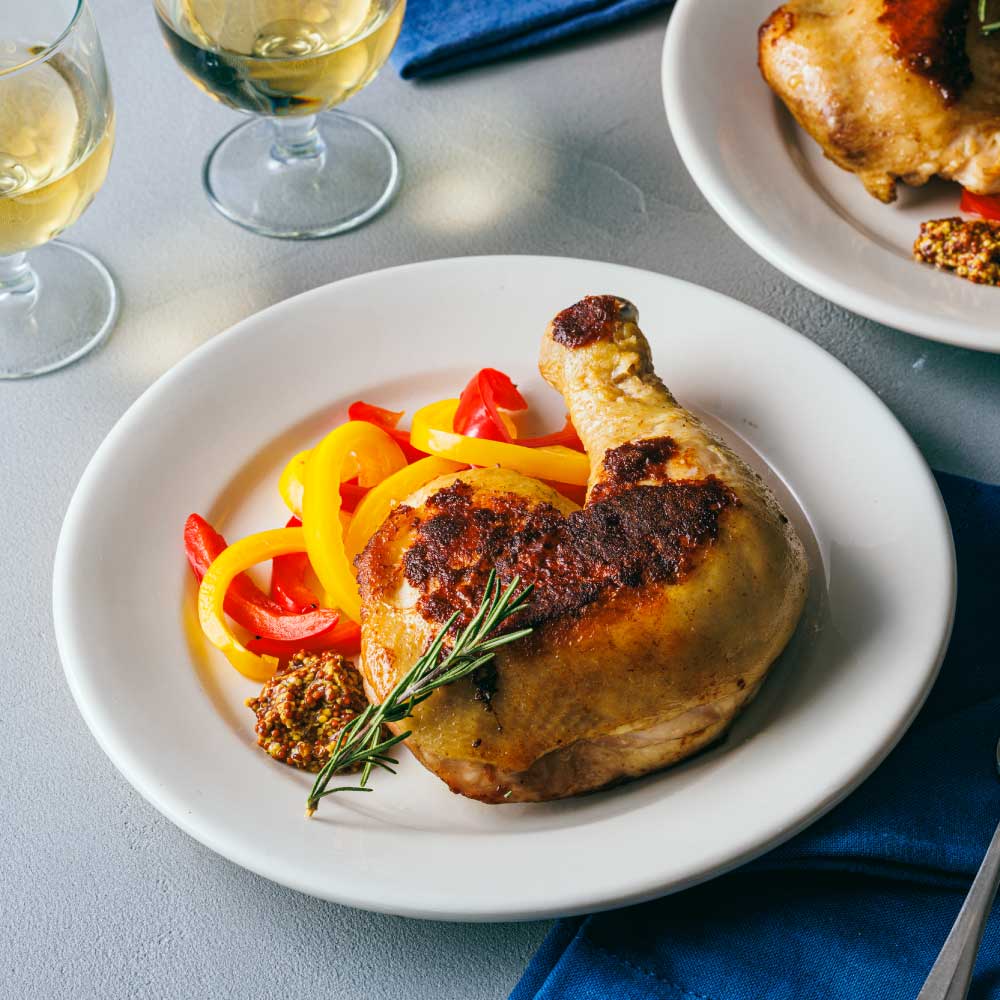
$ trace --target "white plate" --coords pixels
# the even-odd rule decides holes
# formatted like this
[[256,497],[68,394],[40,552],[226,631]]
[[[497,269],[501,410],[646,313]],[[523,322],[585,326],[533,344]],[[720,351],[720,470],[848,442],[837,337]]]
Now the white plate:
[[[909,438],[879,400],[840,363],[779,323],[715,293],[662,276],[608,264],[548,258],[496,257],[417,264],[339,282],[275,306],[205,345],[164,376],[128,411],[95,455],[70,505],[57,551],[54,594],[56,632],[67,677],[81,711],[101,745],[132,784],[172,821],[221,855],[287,886],[350,905],[408,915],[458,919],[517,919],[585,911],[648,898],[698,882],[759,854],[816,818],[868,774],[900,737],[932,683],[949,634],[954,592],[953,554],[948,523],[933,478]],[[182,527],[188,512],[201,511],[231,537],[280,524],[285,516],[274,485],[284,461],[340,419],[356,397],[411,411],[421,402],[455,393],[473,371],[488,364],[510,372],[553,427],[562,422],[562,401],[543,384],[534,366],[541,334],[553,313],[590,292],[612,292],[636,301],[661,373],[684,403],[711,417],[775,484],[810,546],[814,580],[808,610],[792,646],[727,743],[681,767],[614,790],[557,804],[488,806],[457,797],[407,756],[399,776],[379,775],[375,794],[328,800],[311,823],[302,818],[308,777],[274,763],[255,747],[250,713],[241,702],[255,690],[200,640],[194,617],[195,589],[182,553]]]
[[1000,292],[913,262],[912,247],[922,220],[958,215],[959,186],[937,181],[917,190],[900,185],[900,200],[888,207],[867,194],[859,180],[825,159],[818,145],[798,127],[762,79],[757,66],[757,28],[781,0],[679,0],[671,16],[663,52],[662,79],[665,104],[672,134],[687,168],[709,202],[736,234],[769,262],[812,291],[871,319],[935,340],[985,351],[1000,352]]

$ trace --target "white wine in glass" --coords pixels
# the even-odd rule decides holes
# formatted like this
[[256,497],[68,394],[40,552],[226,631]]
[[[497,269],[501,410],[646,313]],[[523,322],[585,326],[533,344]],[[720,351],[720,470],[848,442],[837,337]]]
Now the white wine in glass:
[[260,116],[230,132],[215,148],[204,167],[205,186],[213,203],[225,216],[260,234],[290,238],[316,238],[346,231],[368,220],[389,202],[398,181],[398,160],[391,144],[381,131],[362,119],[332,109],[365,87],[384,65],[398,37],[405,9],[405,0],[153,0],[167,46],[195,85],[228,107]]
[[0,378],[24,377],[51,371],[85,354],[108,334],[116,317],[118,296],[107,270],[90,254],[66,244],[50,241],[79,218],[106,179],[114,138],[114,113],[106,72],[95,27],[84,0],[34,0],[17,13],[6,12],[0,22]]

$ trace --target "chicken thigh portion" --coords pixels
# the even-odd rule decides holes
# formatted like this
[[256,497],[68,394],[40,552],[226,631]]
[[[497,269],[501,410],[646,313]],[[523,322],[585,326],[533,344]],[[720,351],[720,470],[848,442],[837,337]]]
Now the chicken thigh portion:
[[803,546],[763,481],[697,419],[678,404],[657,377],[633,305],[612,296],[591,296],[557,315],[544,334],[540,366],[543,376],[562,394],[591,461],[592,471],[584,509],[536,480],[498,468],[465,471],[435,480],[394,510],[358,559],[363,625],[362,670],[370,696],[382,700],[455,610],[468,619],[478,606],[491,568],[505,584],[517,575],[536,589],[519,625],[531,624],[534,634],[500,650],[490,670],[442,689],[415,709],[408,746],[421,762],[457,792],[487,802],[547,800],[592,790],[675,763],[719,738],[754,693],[793,632],[804,603],[807,572]]
[[1000,33],[986,36],[980,31],[977,0],[789,0],[766,20],[759,31],[758,60],[765,80],[831,160],[859,176],[869,193],[887,203],[895,200],[897,180],[919,186],[936,175],[957,181],[976,194],[1000,193]]

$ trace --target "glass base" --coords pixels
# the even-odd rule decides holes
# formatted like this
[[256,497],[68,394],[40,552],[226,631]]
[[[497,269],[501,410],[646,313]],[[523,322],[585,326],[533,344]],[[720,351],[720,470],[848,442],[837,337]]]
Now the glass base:
[[0,285],[0,379],[26,378],[54,371],[79,359],[103,342],[115,324],[119,307],[119,295],[111,275],[103,264],[88,252],[60,241],[53,241],[29,252],[25,259],[30,270],[19,284]]
[[285,239],[318,239],[349,231],[373,218],[390,202],[398,187],[399,167],[396,151],[382,131],[363,119],[338,111],[329,111],[311,118],[256,118],[228,133],[213,150],[204,167],[204,185],[212,203],[225,217],[258,234]]

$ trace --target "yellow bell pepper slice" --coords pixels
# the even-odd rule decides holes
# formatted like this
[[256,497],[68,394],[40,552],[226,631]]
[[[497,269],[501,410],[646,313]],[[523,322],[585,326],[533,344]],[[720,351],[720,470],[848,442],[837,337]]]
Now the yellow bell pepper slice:
[[518,436],[518,430],[515,421],[506,411],[501,410],[497,412],[501,421],[505,426],[512,439],[516,439]]
[[222,652],[236,669],[250,680],[262,683],[271,678],[278,664],[278,659],[268,656],[258,656],[247,649],[236,637],[229,625],[223,610],[226,594],[233,579],[253,566],[276,557],[306,551],[305,535],[302,528],[282,528],[253,534],[230,545],[213,561],[201,582],[198,594],[198,612],[202,630],[211,643]]
[[[296,454],[288,463],[281,474],[278,485],[279,493],[288,508],[292,513],[301,518],[302,512],[302,499],[304,492],[305,467],[313,450],[307,449]],[[341,473],[342,481],[346,481],[359,475],[358,463],[353,458],[344,464]],[[360,485],[374,485],[366,482]]]
[[535,478],[577,485],[587,485],[590,473],[590,462],[585,454],[560,446],[531,448],[515,444],[471,437],[453,432],[454,418],[459,402],[456,398],[429,404],[414,414],[410,439],[414,447],[438,457],[477,466],[501,466]]
[[301,518],[305,468],[312,450],[304,450],[295,455],[285,467],[279,479],[278,490],[289,511]]
[[361,485],[375,485],[406,466],[406,458],[393,438],[372,424],[361,421],[349,421],[332,431],[313,449],[305,468],[302,516],[306,547],[310,562],[330,602],[356,623],[360,621],[360,598],[352,566],[345,549],[343,530],[339,516],[341,508],[340,486],[345,466],[356,467]]
[[370,490],[357,506],[345,539],[345,546],[348,559],[353,563],[354,558],[361,552],[394,508],[417,490],[440,476],[462,470],[467,465],[431,456],[417,461],[398,471]]
[[[296,454],[288,463],[280,475],[278,488],[282,499],[291,512],[301,518],[304,487],[305,468],[311,453],[311,448]],[[347,462],[341,472],[342,481],[346,481],[358,475],[359,471],[357,462]],[[513,419],[506,412],[500,412],[500,418],[513,439],[517,437],[517,428]],[[371,486],[375,483],[361,482],[361,486]]]

